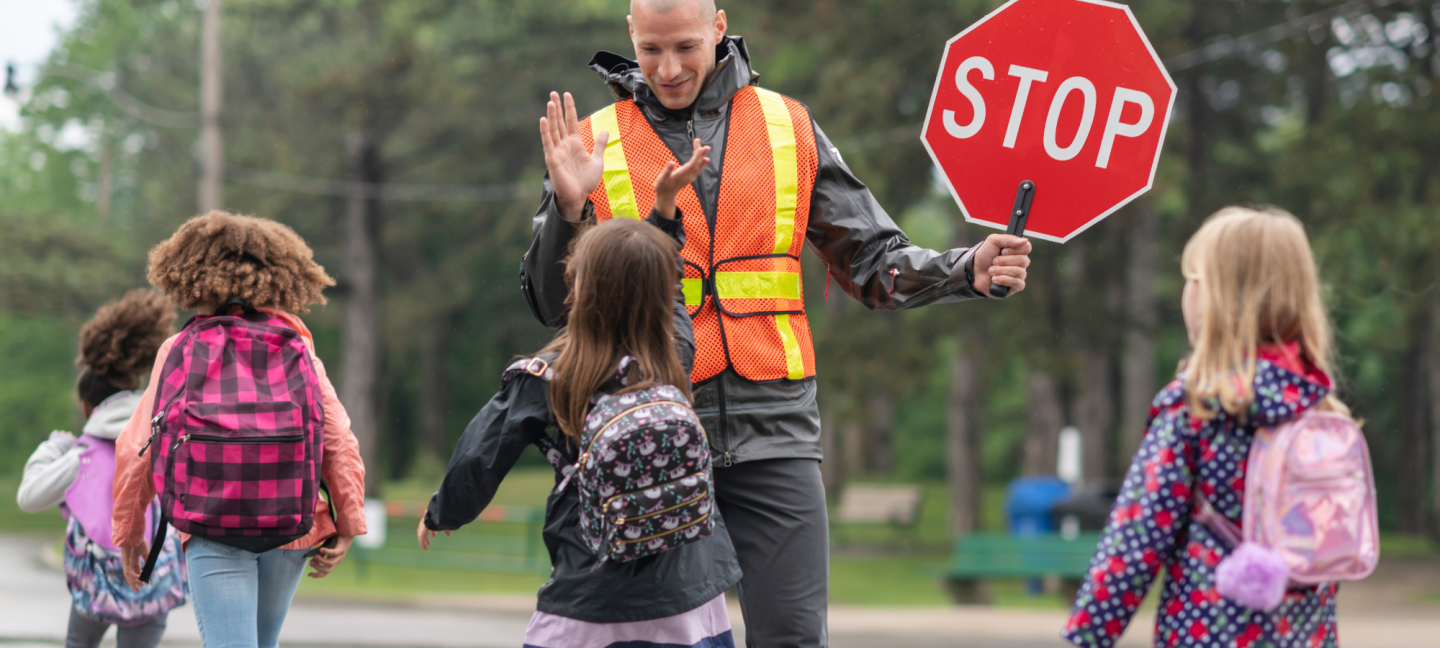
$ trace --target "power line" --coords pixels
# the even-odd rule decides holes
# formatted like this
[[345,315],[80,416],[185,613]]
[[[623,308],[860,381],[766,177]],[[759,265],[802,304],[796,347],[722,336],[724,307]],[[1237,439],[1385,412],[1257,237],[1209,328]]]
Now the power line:
[[42,71],[42,75],[58,76],[80,81],[101,92],[130,116],[153,125],[169,128],[188,129],[199,127],[199,113],[167,110],[151,106],[142,102],[115,86],[111,76],[79,65],[59,62]]
[[395,183],[368,183],[304,176],[227,164],[225,168],[225,179],[236,183],[268,189],[323,196],[394,201],[467,202],[490,202],[514,200],[533,195],[533,187],[527,183],[517,183],[482,185],[421,184]]
[[1326,29],[1334,17],[1382,8],[1403,0],[1356,0],[1342,5],[1297,18],[1268,28],[1238,37],[1223,36],[1206,46],[1164,59],[1163,63],[1170,72],[1180,72],[1242,52],[1248,51],[1290,38],[1306,34],[1316,28]]

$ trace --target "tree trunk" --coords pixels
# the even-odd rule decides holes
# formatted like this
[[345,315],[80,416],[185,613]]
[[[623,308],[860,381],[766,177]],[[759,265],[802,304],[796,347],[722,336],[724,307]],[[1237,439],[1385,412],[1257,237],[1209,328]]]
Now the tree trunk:
[[1430,413],[1430,427],[1432,462],[1432,494],[1431,498],[1432,512],[1431,518],[1436,539],[1440,539],[1440,292],[1434,292],[1432,298],[1429,338],[1429,349],[1427,365]]
[[1125,314],[1124,350],[1122,375],[1121,454],[1117,465],[1127,465],[1129,459],[1138,449],[1146,431],[1149,408],[1155,394],[1156,334],[1158,319],[1158,306],[1154,293],[1154,278],[1159,271],[1159,212],[1150,201],[1142,199],[1138,202],[1126,252],[1129,256]]
[[1108,345],[1102,345],[1098,351],[1083,351],[1080,367],[1080,381],[1073,420],[1080,430],[1082,441],[1082,476],[1085,481],[1106,477],[1115,421],[1113,373]]
[[843,479],[843,467],[838,432],[835,427],[835,419],[834,407],[823,405],[820,407],[821,427],[822,457],[821,467],[822,475],[822,482],[827,493],[838,493]]
[[842,426],[843,458],[843,472],[848,479],[865,474],[867,469],[865,458],[866,458],[865,427],[851,418]]
[[894,441],[893,437],[894,417],[892,398],[885,394],[874,394],[869,401],[870,427],[868,455],[870,459],[870,467],[876,474],[889,475],[894,471]]
[[199,211],[203,214],[223,207],[223,148],[220,127],[220,117],[223,100],[223,79],[221,25],[222,0],[208,0],[203,11],[201,33],[201,148],[202,176],[199,191]]
[[447,425],[448,417],[449,379],[446,360],[449,334],[451,329],[449,313],[442,310],[429,319],[420,339],[421,405],[421,421],[425,447],[444,463],[451,454]]
[[951,500],[951,534],[956,537],[979,530],[982,501],[983,467],[981,448],[984,403],[979,375],[980,353],[986,346],[984,328],[977,327],[965,333],[956,336],[955,349],[951,357],[952,382],[947,401],[947,470]]
[[1056,474],[1058,434],[1065,421],[1058,387],[1049,373],[1032,369],[1027,380],[1027,428],[1023,451],[1022,474],[1028,476]]
[[1397,488],[1399,504],[1398,530],[1403,533],[1422,534],[1429,530],[1426,522],[1430,456],[1427,446],[1431,434],[1428,423],[1430,406],[1426,381],[1430,360],[1430,334],[1429,308],[1416,315],[1412,348],[1404,360],[1401,395],[1401,446],[1406,451],[1401,453]]
[[339,395],[347,411],[366,467],[366,496],[378,496],[381,471],[377,455],[379,377],[381,358],[380,317],[378,298],[377,202],[359,190],[361,183],[377,183],[380,179],[378,156],[375,143],[368,133],[359,130],[347,137],[347,178],[351,183],[351,192],[346,199],[344,235],[344,277],[346,289],[342,331],[343,376]]

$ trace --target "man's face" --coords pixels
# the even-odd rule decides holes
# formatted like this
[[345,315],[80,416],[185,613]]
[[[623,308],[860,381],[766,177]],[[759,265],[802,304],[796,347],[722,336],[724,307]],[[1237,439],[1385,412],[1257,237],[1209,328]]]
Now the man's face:
[[703,2],[685,2],[666,13],[658,11],[645,2],[635,2],[632,16],[627,17],[638,63],[650,88],[665,107],[676,110],[685,109],[693,104],[716,64],[716,47],[725,34],[726,24],[724,11],[718,11],[711,15],[702,8]]

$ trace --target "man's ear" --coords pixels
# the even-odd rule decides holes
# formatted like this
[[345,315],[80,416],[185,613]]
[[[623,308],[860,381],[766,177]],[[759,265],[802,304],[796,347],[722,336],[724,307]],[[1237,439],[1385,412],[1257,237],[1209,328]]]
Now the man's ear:
[[715,19],[715,26],[717,38],[717,44],[725,35],[728,27],[726,15],[724,10],[718,10]]
[[626,18],[630,36],[634,41],[634,28],[633,15],[627,15]]

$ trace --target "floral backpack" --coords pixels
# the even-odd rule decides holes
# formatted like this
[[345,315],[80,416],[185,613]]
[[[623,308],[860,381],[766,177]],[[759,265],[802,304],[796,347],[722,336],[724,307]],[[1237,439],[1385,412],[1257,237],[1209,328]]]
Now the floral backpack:
[[1272,610],[1282,602],[1286,589],[1329,582],[1362,580],[1374,570],[1379,558],[1378,519],[1372,465],[1363,433],[1353,420],[1338,413],[1310,410],[1282,425],[1257,430],[1247,458],[1242,529],[1216,511],[1197,489],[1198,519],[1235,548],[1217,567],[1217,587],[1221,595],[1253,609]]
[[[596,567],[612,559],[624,563],[708,538],[714,531],[713,466],[708,444],[702,425],[682,392],[672,385],[658,385],[641,390],[616,394],[598,394],[586,419],[579,460],[573,465],[564,465],[563,454],[547,436],[536,444],[563,476],[556,493],[576,483],[580,501],[580,530],[590,549],[599,557]],[[554,376],[547,358],[539,357],[520,359],[505,370],[505,382],[524,372],[548,381]],[[632,360],[629,356],[621,360],[616,378],[625,385]]]

